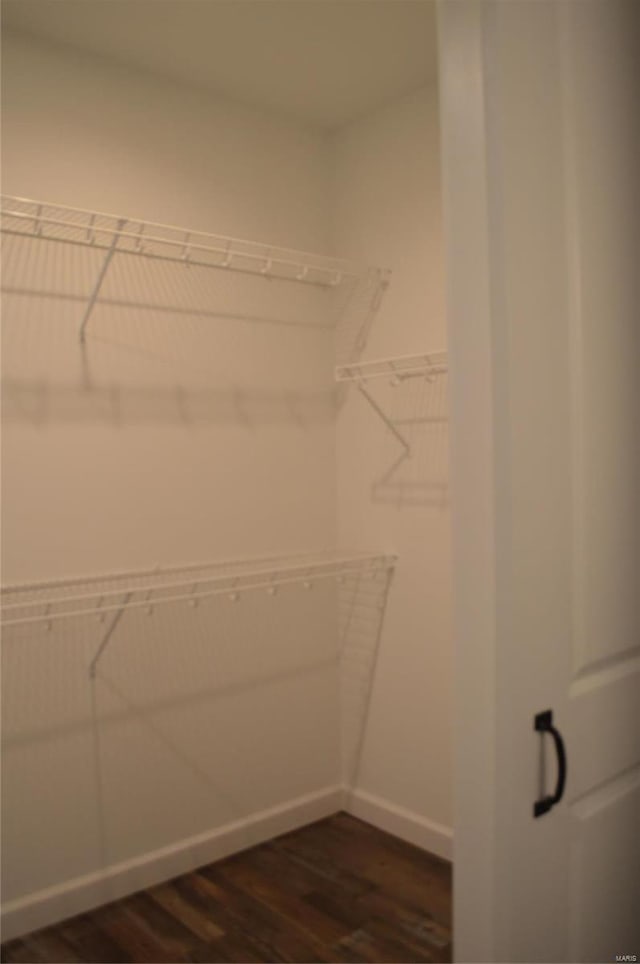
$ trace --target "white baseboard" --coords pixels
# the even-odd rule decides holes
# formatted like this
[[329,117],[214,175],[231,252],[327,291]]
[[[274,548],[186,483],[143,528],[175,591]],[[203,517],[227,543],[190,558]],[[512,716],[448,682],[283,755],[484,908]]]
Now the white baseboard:
[[340,787],[330,787],[295,799],[236,821],[138,857],[30,894],[1,905],[2,939],[6,941],[162,882],[328,816],[342,809],[383,830],[446,859],[451,859],[453,834],[451,829],[364,791],[353,791]]
[[345,788],[342,807],[349,813],[389,833],[447,860],[452,860],[453,838],[452,828],[431,821],[414,812],[398,806],[385,799],[360,790],[352,791]]
[[330,787],[295,799],[236,821],[138,857],[36,892],[4,904],[1,909],[2,939],[6,941],[162,882],[337,812],[343,805],[343,787]]

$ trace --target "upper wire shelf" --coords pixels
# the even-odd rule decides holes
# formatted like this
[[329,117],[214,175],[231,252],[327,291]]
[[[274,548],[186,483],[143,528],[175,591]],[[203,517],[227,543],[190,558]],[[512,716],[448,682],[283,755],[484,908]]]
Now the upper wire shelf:
[[428,376],[445,373],[448,369],[447,352],[443,350],[429,353],[392,357],[356,363],[352,363],[338,366],[335,371],[336,381],[359,382],[378,377],[387,377],[396,384],[410,377]]
[[84,343],[89,320],[97,303],[114,257],[121,255],[233,273],[325,291],[334,290],[338,296],[335,305],[352,302],[354,288],[362,289],[371,303],[357,328],[366,327],[388,282],[389,272],[381,268],[359,265],[350,261],[293,249],[126,217],[94,212],[41,201],[0,194],[0,232],[7,236],[59,243],[99,253],[101,258],[79,322],[79,339]]
[[2,627],[43,622],[49,629],[54,621],[91,615],[103,622],[108,614],[120,614],[127,609],[145,609],[150,615],[156,606],[182,602],[195,606],[203,599],[223,595],[236,602],[242,592],[264,590],[274,596],[281,585],[300,584],[309,589],[317,581],[332,578],[371,575],[392,569],[396,559],[395,555],[359,553],[348,555],[325,553],[318,555],[203,564],[165,569],[156,569],[48,582],[10,585],[2,588]]
[[183,264],[238,271],[280,280],[335,288],[345,279],[362,277],[369,270],[344,260],[268,244],[186,229],[181,227],[68,207],[52,203],[0,194],[1,210],[0,229],[2,233],[74,244],[101,250],[178,262]]

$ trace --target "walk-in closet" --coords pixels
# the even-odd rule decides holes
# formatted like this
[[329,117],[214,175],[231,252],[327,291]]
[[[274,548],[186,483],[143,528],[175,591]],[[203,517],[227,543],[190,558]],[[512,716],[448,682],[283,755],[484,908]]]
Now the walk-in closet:
[[[3,0],[2,83],[3,530],[2,545],[3,937],[7,960],[448,960],[451,954],[452,722],[448,380],[435,4],[428,0]],[[213,891],[231,867],[235,894],[254,902],[253,918],[216,917]],[[261,945],[258,909],[282,912],[289,924]],[[210,893],[188,903],[185,887],[196,878]],[[274,880],[293,881],[294,897],[275,897]],[[98,922],[102,943],[87,938],[90,920]],[[249,871],[228,862],[248,853]],[[254,946],[237,942],[254,927]]]
[[594,962],[637,959],[640,862],[640,538],[639,113],[640,3],[632,0],[2,0],[2,746],[1,961],[33,964],[113,962]]

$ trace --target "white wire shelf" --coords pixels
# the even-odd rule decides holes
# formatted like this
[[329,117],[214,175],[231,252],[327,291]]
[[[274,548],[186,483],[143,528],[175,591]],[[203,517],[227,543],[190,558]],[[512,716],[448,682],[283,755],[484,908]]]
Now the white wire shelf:
[[409,442],[380,404],[365,386],[365,382],[371,379],[386,377],[392,386],[396,387],[409,379],[422,377],[430,379],[437,375],[445,374],[448,370],[448,356],[446,351],[441,351],[412,355],[392,357],[338,366],[335,370],[335,378],[337,382],[348,382],[353,383],[372,409],[402,446],[408,458],[411,454],[411,446]]
[[448,368],[448,356],[446,351],[437,351],[429,353],[386,358],[338,366],[335,370],[335,380],[341,382],[356,382],[365,381],[372,378],[385,377],[389,378],[394,385],[408,378],[423,376],[430,376],[447,372]]
[[279,586],[300,584],[309,590],[317,580],[344,579],[350,576],[369,576],[390,571],[395,566],[396,556],[389,554],[364,554],[341,555],[324,553],[320,555],[204,564],[199,565],[111,574],[69,580],[11,585],[2,588],[2,628],[43,622],[49,629],[55,620],[92,616],[102,622],[109,613],[119,614],[128,609],[144,609],[151,615],[157,606],[184,602],[195,607],[202,599],[226,595],[235,603],[243,593],[251,591],[266,591],[275,596]]
[[104,258],[88,300],[80,326],[80,339],[84,340],[87,325],[113,257],[120,254],[246,274],[273,280],[326,288],[337,288],[345,282],[377,276],[381,283],[388,283],[388,272],[377,268],[360,266],[349,261],[303,251],[132,218],[89,211],[42,201],[0,194],[0,232],[6,235],[64,243],[102,251]]

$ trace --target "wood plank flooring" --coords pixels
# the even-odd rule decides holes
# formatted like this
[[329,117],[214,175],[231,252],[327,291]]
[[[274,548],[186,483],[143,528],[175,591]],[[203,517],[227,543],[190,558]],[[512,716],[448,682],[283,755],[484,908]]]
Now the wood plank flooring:
[[389,962],[447,962],[451,960],[451,865],[343,812],[163,884],[1,946],[2,962],[84,962],[154,962]]

